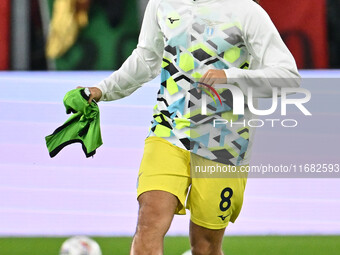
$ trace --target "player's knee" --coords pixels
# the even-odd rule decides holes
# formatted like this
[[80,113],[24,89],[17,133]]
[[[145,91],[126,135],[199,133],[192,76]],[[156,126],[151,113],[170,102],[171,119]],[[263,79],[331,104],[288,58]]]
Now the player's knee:
[[217,254],[213,248],[208,244],[204,245],[197,245],[192,247],[192,254],[195,255],[215,255]]
[[174,212],[178,202],[176,197],[171,194],[164,192],[154,191],[152,192],[143,193],[139,198],[139,211],[138,218],[137,231],[150,232],[155,232],[160,235],[165,235],[170,225],[174,215]]
[[130,254],[160,254],[163,246],[163,241],[166,231],[159,227],[159,225],[154,225],[156,221],[148,219],[148,217],[153,218],[152,214],[142,214],[142,217],[139,216],[136,231],[133,240],[132,249],[134,252]]
[[201,239],[194,242],[191,245],[192,254],[195,255],[220,255],[224,254],[222,252],[221,245],[216,243],[211,240],[205,239]]

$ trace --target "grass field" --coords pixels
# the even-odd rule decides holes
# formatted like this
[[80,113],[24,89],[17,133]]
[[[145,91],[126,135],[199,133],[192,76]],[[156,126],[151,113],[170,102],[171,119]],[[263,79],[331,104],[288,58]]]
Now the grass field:
[[[340,236],[245,236],[240,237],[225,237],[223,248],[225,255],[302,255],[336,255],[340,254]],[[0,255],[57,255],[61,245],[65,238],[0,238]],[[131,241],[131,237],[96,237],[95,239],[101,247],[103,255],[124,255],[128,254]],[[166,237],[165,242],[165,255],[179,255],[189,249],[189,241],[187,237]]]

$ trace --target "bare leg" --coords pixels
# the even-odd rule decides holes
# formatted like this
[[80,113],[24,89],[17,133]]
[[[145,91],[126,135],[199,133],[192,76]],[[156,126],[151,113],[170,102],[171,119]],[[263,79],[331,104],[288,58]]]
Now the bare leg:
[[222,243],[225,230],[225,228],[217,230],[213,230],[202,227],[190,221],[190,240],[192,252],[193,255],[223,255],[222,248]]
[[139,210],[137,227],[135,235],[133,239],[130,255],[159,255],[163,254],[163,243],[164,237],[170,226],[173,218],[175,210],[178,204],[178,198],[169,192],[155,190],[157,191],[149,191],[142,194],[138,197],[139,205]]

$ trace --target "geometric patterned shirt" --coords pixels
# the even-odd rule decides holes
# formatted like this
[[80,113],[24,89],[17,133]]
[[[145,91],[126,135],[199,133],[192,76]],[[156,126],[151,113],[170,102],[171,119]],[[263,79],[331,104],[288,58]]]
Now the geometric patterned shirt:
[[[246,99],[249,86],[253,89],[255,97],[271,97],[273,87],[299,87],[299,76],[294,59],[265,11],[257,4],[250,0],[150,0],[146,10],[137,48],[125,62],[120,69],[96,86],[104,92],[101,100],[115,100],[130,94],[146,82],[154,78],[160,73],[160,86],[149,135],[161,137],[175,145],[211,160],[230,165],[244,165],[249,163],[250,154],[254,131],[247,123],[253,117],[245,102],[243,115],[233,114],[233,95],[228,88],[216,88],[215,93],[203,88],[198,89],[199,79],[210,69],[224,69],[228,83],[239,88]],[[217,125],[216,120],[227,120]]]

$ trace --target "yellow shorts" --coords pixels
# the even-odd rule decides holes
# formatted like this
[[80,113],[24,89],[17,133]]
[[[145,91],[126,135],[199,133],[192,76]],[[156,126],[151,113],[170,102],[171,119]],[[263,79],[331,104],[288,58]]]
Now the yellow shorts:
[[[138,176],[137,185],[137,196],[147,191],[156,190],[166,191],[176,196],[179,200],[179,204],[176,210],[175,214],[186,214],[185,208],[189,209],[191,213],[191,221],[200,226],[210,229],[218,229],[225,228],[230,221],[234,223],[240,212],[243,201],[243,196],[246,184],[246,175],[242,174],[239,178],[234,175],[230,176],[223,173],[216,175],[206,172],[201,175],[197,174],[198,165],[203,173],[208,167],[216,167],[213,169],[226,169],[227,165],[225,165],[206,159],[174,145],[162,138],[156,137],[148,137],[145,141],[144,153]],[[192,175],[195,168],[196,174]]]

